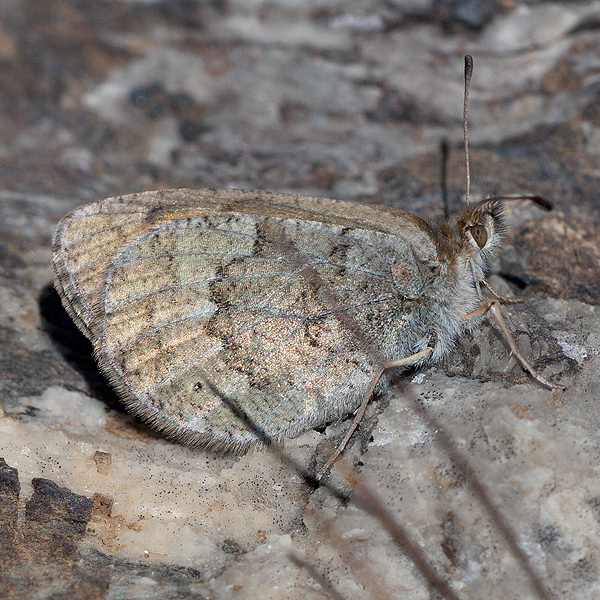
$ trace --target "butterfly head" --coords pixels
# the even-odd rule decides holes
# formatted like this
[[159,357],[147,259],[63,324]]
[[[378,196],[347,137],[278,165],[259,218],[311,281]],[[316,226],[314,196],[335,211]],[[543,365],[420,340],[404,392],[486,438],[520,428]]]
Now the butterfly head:
[[506,228],[504,212],[504,207],[500,201],[492,199],[486,199],[474,205],[466,207],[457,216],[455,229],[459,244],[460,252],[460,257],[463,261],[472,263],[478,270],[483,270],[490,260],[496,255],[500,248],[505,235]]
[[500,196],[486,198],[473,205],[466,206],[456,217],[453,224],[445,223],[439,229],[440,250],[450,267],[461,271],[467,267],[476,281],[483,279],[486,268],[492,258],[496,256],[502,245],[506,230],[504,206],[504,201],[523,200],[529,200],[545,210],[552,210],[552,205],[546,199],[533,195],[517,195],[513,196]]

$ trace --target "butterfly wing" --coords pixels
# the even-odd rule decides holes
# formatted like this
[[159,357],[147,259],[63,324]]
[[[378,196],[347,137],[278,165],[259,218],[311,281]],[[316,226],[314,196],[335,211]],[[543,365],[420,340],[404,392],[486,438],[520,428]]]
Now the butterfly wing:
[[[216,214],[168,220],[130,242],[105,271],[100,332],[94,346],[100,365],[126,400],[130,408],[171,437],[186,443],[240,449],[262,437],[254,424],[268,437],[290,436],[333,419],[355,408],[363,399],[382,359],[398,358],[397,334],[408,318],[392,278],[392,266],[410,258],[410,249],[398,238],[386,234],[297,219],[246,214]],[[347,318],[369,339],[359,343]]]
[[195,194],[190,190],[170,190],[166,191],[148,192],[111,198],[87,205],[77,209],[61,220],[55,232],[53,242],[53,262],[57,290],[60,294],[66,309],[79,327],[91,341],[98,335],[101,318],[101,300],[102,286],[107,268],[124,246],[160,223],[187,214],[192,210],[197,214],[219,210],[219,203],[208,198],[203,203],[202,194]]
[[[67,311],[92,342],[101,365],[133,410],[178,440],[240,449],[260,436],[232,417],[232,411],[263,426],[268,436],[292,435],[317,424],[323,424],[359,404],[382,356],[388,356],[407,315],[390,275],[390,255],[401,272],[411,272],[416,258],[426,263],[437,256],[427,223],[408,213],[387,207],[284,194],[238,190],[181,190],[140,193],[107,199],[76,210],[61,221],[55,233],[53,258],[57,287]],[[356,330],[369,337],[371,341],[357,343]],[[165,245],[161,255],[152,245],[154,239]]]
[[126,245],[163,222],[188,216],[222,213],[293,218],[383,232],[410,240],[413,252],[425,260],[434,260],[436,252],[426,223],[414,215],[389,207],[354,203],[296,195],[239,190],[194,190],[182,189],[139,193],[106,199],[77,209],[62,220],[55,231],[53,242],[53,264],[56,276],[56,285],[66,309],[84,334],[92,341],[97,337],[102,316],[101,292],[106,271],[112,261]]

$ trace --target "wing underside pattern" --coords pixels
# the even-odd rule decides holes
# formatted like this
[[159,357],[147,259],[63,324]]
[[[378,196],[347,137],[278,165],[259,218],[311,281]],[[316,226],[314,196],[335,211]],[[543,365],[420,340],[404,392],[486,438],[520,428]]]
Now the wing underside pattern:
[[411,315],[392,274],[415,270],[415,246],[426,261],[435,255],[423,225],[416,217],[393,209],[299,196],[235,190],[171,190],[113,198],[78,209],[60,223],[54,238],[54,262],[58,289],[69,313],[93,344],[101,366],[132,410],[178,441],[238,449],[257,439],[244,423],[232,418],[232,408],[262,426],[268,436],[284,437],[337,418],[360,404],[381,360],[398,358],[398,334]]
[[227,431],[238,444],[249,438],[246,425],[234,420],[224,399],[233,402],[248,418],[261,424],[267,435],[277,437],[341,415],[360,402],[377,369],[377,361],[359,344],[340,316],[347,315],[366,333],[379,354],[388,357],[393,353],[395,335],[403,319],[391,274],[395,251],[386,235],[375,245],[363,232],[315,223],[299,223],[288,219],[267,219],[254,216],[213,215],[169,221],[137,238],[115,259],[106,274],[101,340],[95,349],[100,361],[137,410],[146,416],[169,415],[162,428],[210,436]]

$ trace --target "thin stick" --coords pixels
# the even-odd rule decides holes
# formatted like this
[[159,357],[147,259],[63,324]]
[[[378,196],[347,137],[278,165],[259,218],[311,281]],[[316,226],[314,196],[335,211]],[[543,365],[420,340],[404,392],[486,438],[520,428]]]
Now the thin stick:
[[[471,490],[485,509],[507,544],[512,554],[528,577],[530,585],[541,600],[551,600],[556,597],[547,589],[543,579],[539,576],[531,565],[528,557],[516,534],[509,525],[507,520],[491,499],[491,495],[482,483],[474,470],[459,450],[443,427],[425,405],[419,402],[409,388],[404,389],[411,400],[412,408],[423,420],[434,435],[435,442],[439,445],[464,477]],[[380,522],[384,523],[382,517]]]
[[463,117],[463,127],[465,151],[466,175],[466,190],[465,201],[467,205],[469,205],[470,199],[470,189],[471,185],[468,134],[467,114],[469,90],[473,69],[473,59],[471,55],[465,55],[465,79],[464,94]]
[[[363,479],[342,460],[336,465],[343,478],[349,482],[353,490],[353,501],[359,506],[371,514],[376,514],[377,518],[396,543],[412,561],[420,572],[424,575],[430,587],[434,589],[447,600],[459,600],[459,596],[445,579],[434,568],[421,547],[413,542],[406,534],[406,530],[399,525],[391,512]],[[549,596],[540,596],[545,600],[549,600]],[[438,430],[432,429],[437,434]]]

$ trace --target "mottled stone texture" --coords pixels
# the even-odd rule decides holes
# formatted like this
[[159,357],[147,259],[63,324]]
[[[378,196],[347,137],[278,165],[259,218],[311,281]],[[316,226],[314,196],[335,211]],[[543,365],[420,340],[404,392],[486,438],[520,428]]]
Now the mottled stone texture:
[[[505,311],[522,353],[545,375],[567,385],[568,392],[551,396],[520,371],[494,329],[486,326],[463,338],[444,368],[403,377],[404,391],[374,403],[347,458],[461,598],[544,598],[544,591],[534,592],[525,574],[528,564],[551,595],[578,600],[597,599],[600,568],[600,487],[597,479],[600,364],[599,269],[600,109],[597,74],[600,45],[593,2],[294,1],[148,2],[125,1],[13,0],[0,3],[0,407],[0,550],[0,596],[4,598],[346,598],[381,597],[423,599],[432,597],[425,579],[374,518],[320,488],[316,492],[269,450],[238,457],[213,455],[172,445],[130,418],[98,372],[90,348],[61,307],[51,284],[51,235],[59,219],[76,206],[116,194],[180,187],[241,187],[389,204],[435,220],[443,214],[439,181],[441,138],[450,140],[449,191],[451,212],[457,210],[465,184],[461,139],[463,53],[475,58],[470,111],[473,195],[533,192],[552,199],[556,211],[544,215],[534,206],[511,203],[506,248],[492,266],[490,282],[501,293],[526,299]],[[464,455],[512,530],[526,560],[511,549],[417,409],[423,405]],[[346,431],[346,423],[297,438],[287,448],[301,465],[314,466],[320,442]]]

